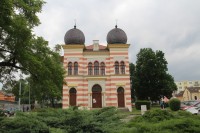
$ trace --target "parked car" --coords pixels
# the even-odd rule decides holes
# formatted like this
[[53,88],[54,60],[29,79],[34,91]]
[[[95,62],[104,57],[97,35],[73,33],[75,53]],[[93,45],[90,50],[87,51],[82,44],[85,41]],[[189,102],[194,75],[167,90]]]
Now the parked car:
[[192,107],[191,107],[185,110],[193,114],[197,115],[198,114],[199,116],[200,112],[200,107],[194,107],[196,106]]
[[193,107],[199,105],[200,105],[200,101],[194,100],[189,100],[191,101],[187,101],[181,102],[181,110],[185,110],[191,107]]

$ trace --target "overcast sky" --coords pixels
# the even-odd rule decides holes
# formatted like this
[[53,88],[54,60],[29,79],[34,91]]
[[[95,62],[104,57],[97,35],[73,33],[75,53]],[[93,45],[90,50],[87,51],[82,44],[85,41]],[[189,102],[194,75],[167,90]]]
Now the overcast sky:
[[136,56],[141,48],[151,48],[154,50],[159,50],[163,51],[168,62],[168,72],[174,77],[175,81],[192,80],[200,80],[200,0],[46,0],[47,3],[43,6],[43,11],[38,15],[42,24],[35,29],[35,35],[44,37],[52,48],[57,44],[64,44],[64,36],[66,32],[74,26],[74,19],[76,19],[77,28],[83,31],[86,41],[86,45],[92,44],[92,40],[98,39],[100,44],[107,45],[106,39],[107,33],[114,28],[117,19],[117,25],[126,32],[128,39],[128,43],[132,45],[129,48],[129,58],[130,62],[135,63],[136,61]]

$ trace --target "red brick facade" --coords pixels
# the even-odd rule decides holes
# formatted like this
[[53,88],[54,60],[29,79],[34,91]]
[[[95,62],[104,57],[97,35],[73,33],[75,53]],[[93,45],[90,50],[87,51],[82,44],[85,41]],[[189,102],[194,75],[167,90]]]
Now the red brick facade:
[[70,106],[82,106],[88,109],[94,108],[98,108],[110,106],[120,107],[125,108],[132,109],[131,104],[130,80],[128,50],[129,44],[108,44],[108,46],[97,45],[99,46],[94,49],[94,45],[87,46],[81,45],[64,45],[62,46],[64,50],[63,65],[67,72],[65,78],[66,84],[63,85],[63,108],[67,108]]

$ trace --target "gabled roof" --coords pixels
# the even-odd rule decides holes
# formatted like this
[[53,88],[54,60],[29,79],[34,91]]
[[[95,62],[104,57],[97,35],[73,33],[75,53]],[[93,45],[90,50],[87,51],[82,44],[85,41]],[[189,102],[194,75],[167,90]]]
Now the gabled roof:
[[6,96],[13,96],[15,95],[11,93],[7,93],[1,90],[0,89],[0,93],[1,93]]
[[184,92],[185,91],[180,91],[179,93],[174,96],[178,97],[182,97]]
[[0,90],[0,94],[1,92],[3,95],[7,95],[6,94],[4,91]]
[[191,93],[196,93],[200,92],[200,87],[187,87],[186,89]]

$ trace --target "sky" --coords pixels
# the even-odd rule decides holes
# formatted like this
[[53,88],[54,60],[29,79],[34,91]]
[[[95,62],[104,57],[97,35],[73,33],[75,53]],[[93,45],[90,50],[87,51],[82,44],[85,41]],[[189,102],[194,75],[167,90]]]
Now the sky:
[[0,91],[2,89],[3,85],[0,81]]
[[127,35],[128,39],[127,43],[130,44],[129,51],[129,61],[135,64],[137,58],[136,56],[139,52],[141,48],[151,48],[155,51],[160,50],[165,53],[165,57],[168,63],[168,73],[174,77],[175,81],[194,80],[200,80],[200,0],[46,0],[46,3],[43,7],[42,12],[38,14],[41,24],[34,29],[35,35],[44,37],[45,40],[49,41],[49,45],[52,49],[57,44],[64,44],[64,36],[67,31],[73,28],[76,19],[77,28],[83,31],[86,40],[84,45],[91,45],[93,40],[99,40],[100,45],[107,45],[106,38],[108,32],[115,27],[117,21],[118,28],[123,29]]

